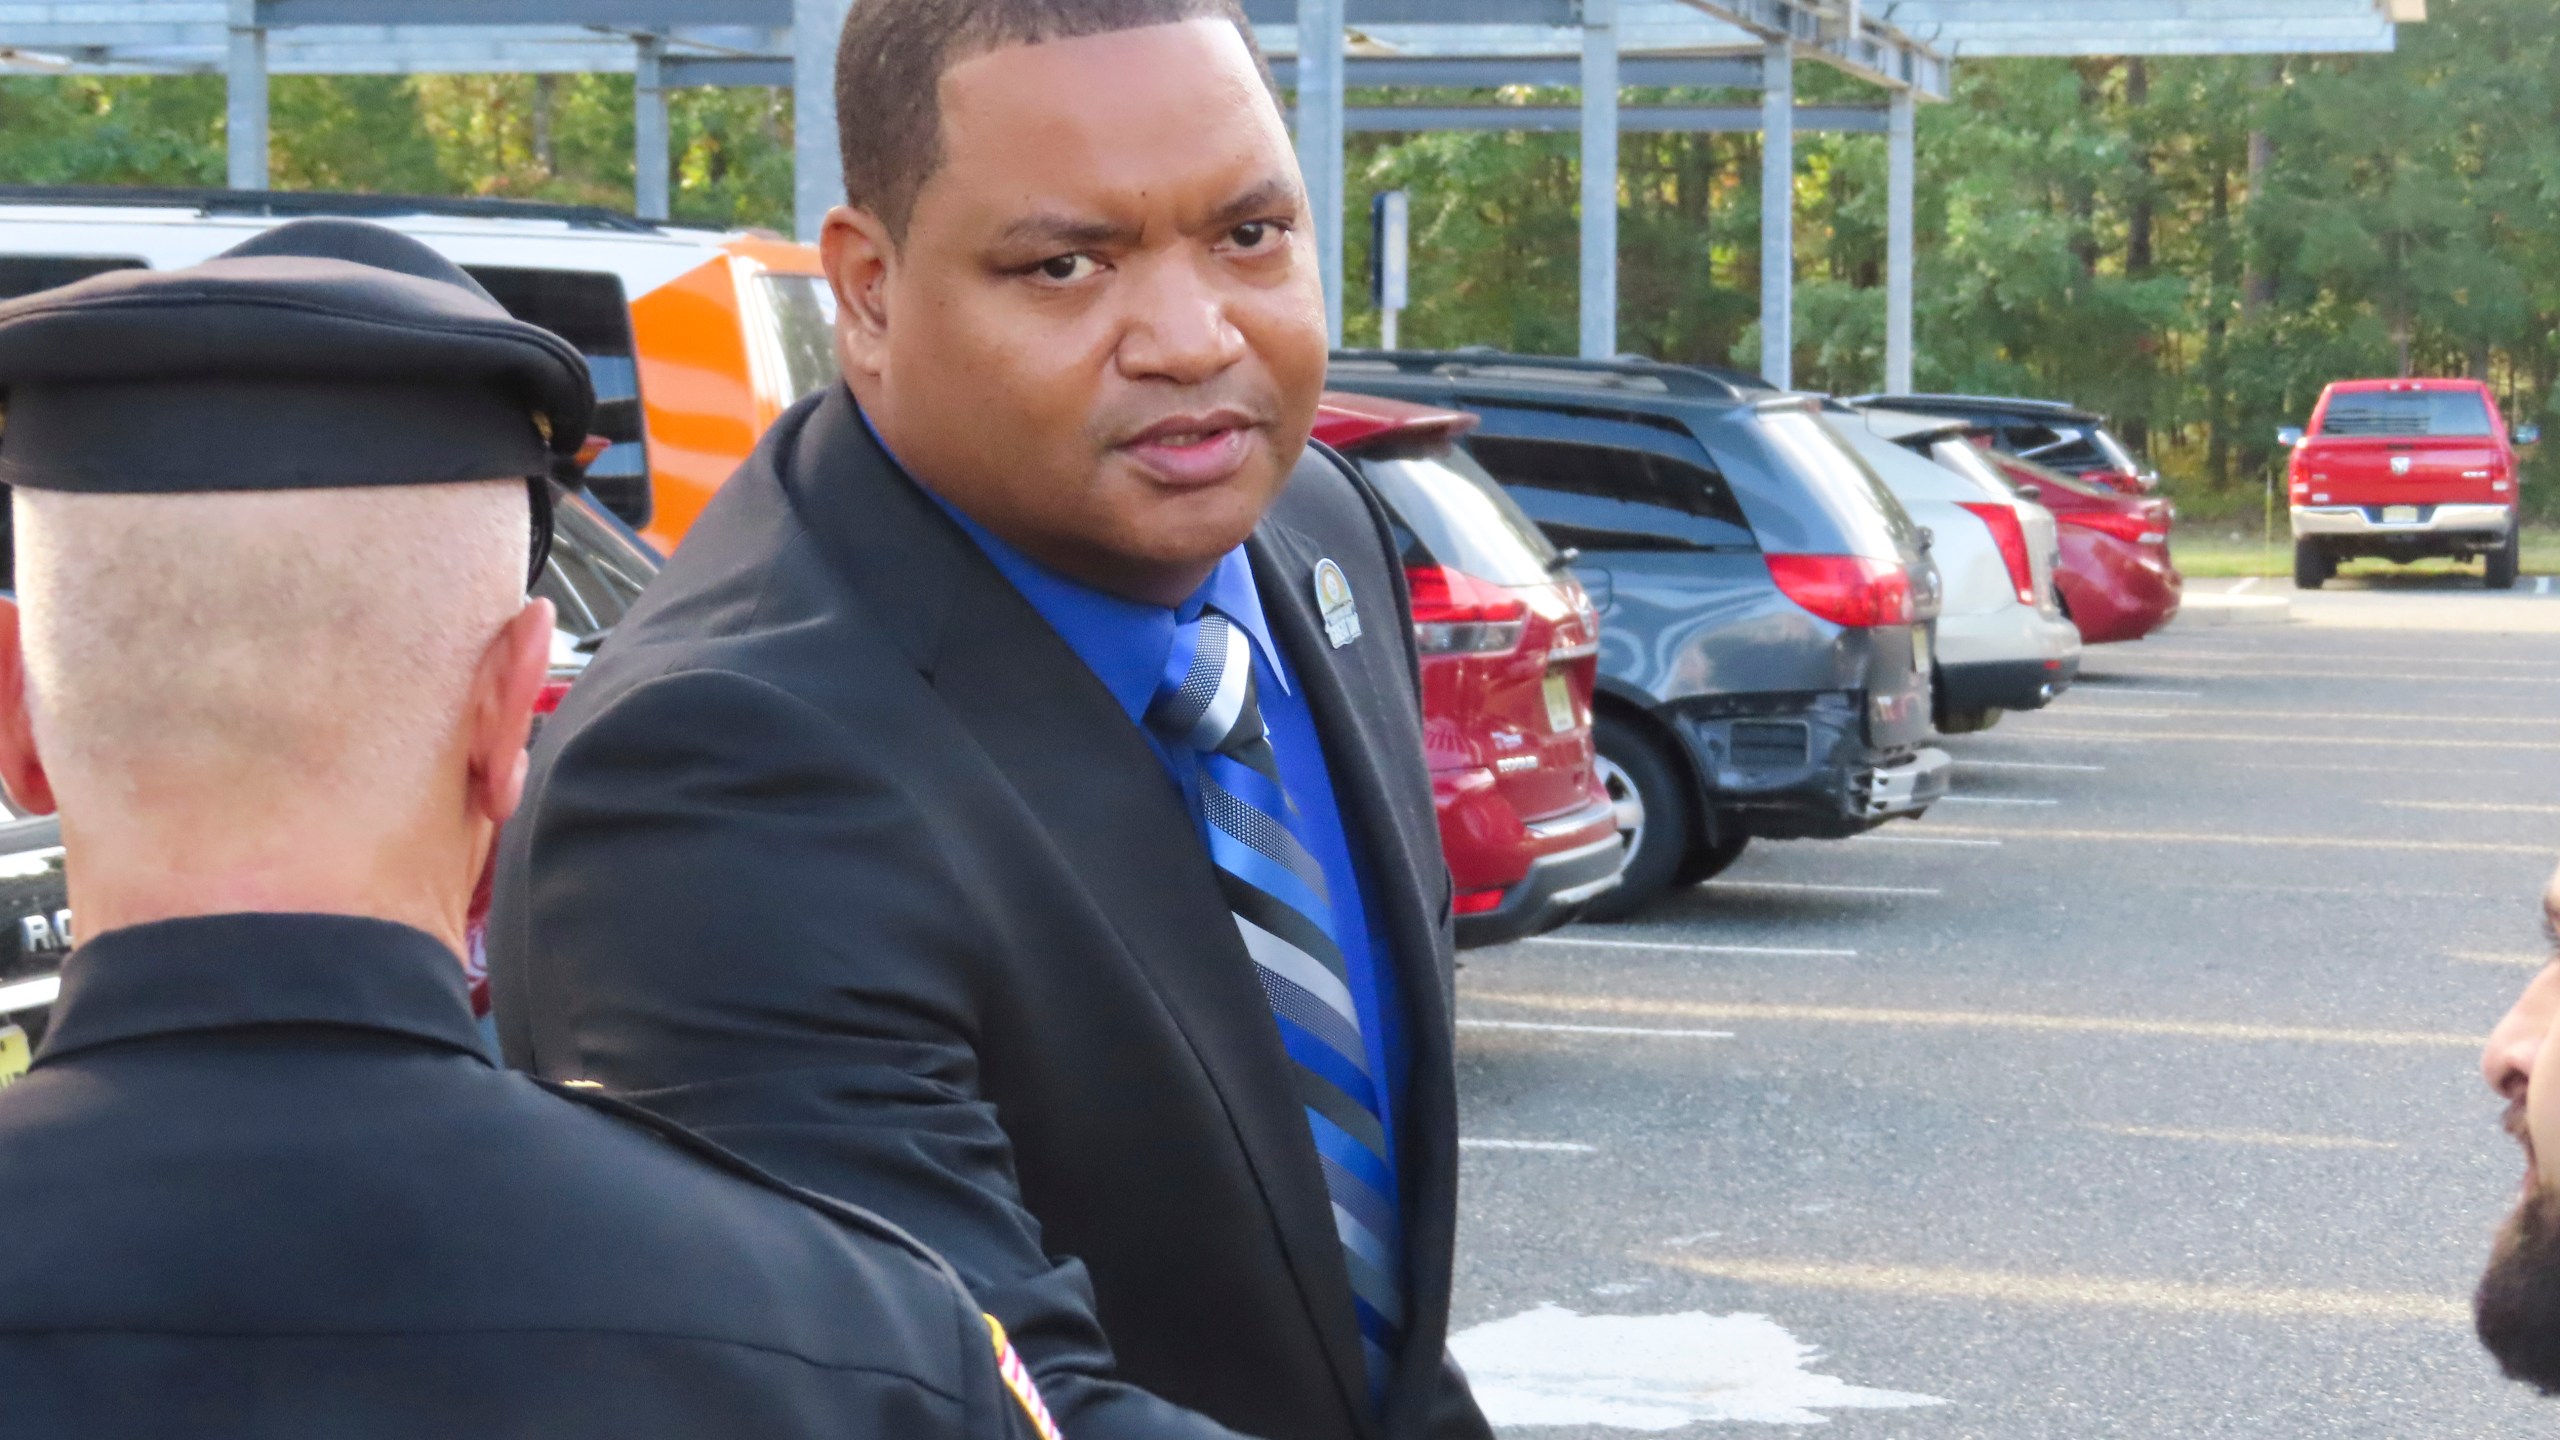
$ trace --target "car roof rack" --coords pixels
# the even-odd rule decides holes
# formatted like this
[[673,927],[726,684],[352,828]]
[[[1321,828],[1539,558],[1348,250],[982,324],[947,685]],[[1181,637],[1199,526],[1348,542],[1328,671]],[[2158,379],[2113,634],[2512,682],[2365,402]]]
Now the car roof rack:
[[1452,350],[1337,350],[1332,354],[1336,368],[1381,370],[1426,377],[1548,381],[1635,392],[1746,401],[1760,394],[1780,393],[1762,377],[1726,368],[1669,364],[1635,356],[1604,360],[1517,354],[1479,345]]
[[480,198],[280,191],[250,191],[205,187],[143,187],[0,185],[0,204],[193,209],[204,215],[241,215],[289,218],[328,216],[376,219],[426,215],[452,218],[556,222],[583,229],[642,234],[660,234],[661,226],[606,207]]
[[1944,394],[1904,394],[1876,393],[1852,397],[1851,403],[1916,412],[1932,412],[1960,410],[1992,410],[2102,424],[2104,417],[2069,402],[2022,398]]

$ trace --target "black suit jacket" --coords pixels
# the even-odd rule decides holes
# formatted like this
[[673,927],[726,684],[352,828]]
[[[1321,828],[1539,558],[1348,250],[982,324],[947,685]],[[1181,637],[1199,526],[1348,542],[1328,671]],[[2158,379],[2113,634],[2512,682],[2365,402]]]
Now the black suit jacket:
[[1005,1393],[987,1323],[950,1272],[874,1219],[813,1208],[777,1182],[609,1099],[557,1094],[495,1066],[482,1048],[458,958],[435,938],[388,922],[341,916],[253,914],[166,921],[101,934],[71,956],[46,1042],[30,1074],[0,1095],[0,1435],[85,1437],[641,1440],[1032,1439],[1032,1427]]
[[[1409,608],[1382,509],[1339,464],[1312,452],[1248,547],[1274,634],[1306,688],[1393,954],[1410,1020],[1412,1080],[1399,1130],[1410,1292],[1408,1343],[1382,1423],[1372,1414],[1329,1201],[1271,1015],[1182,798],[1138,729],[1090,671],[957,526],[883,454],[841,386],[788,412],[703,517],[540,739],[525,811],[508,829],[490,934],[494,991],[509,1059],[553,1076],[588,1078],[696,1128],[793,1180],[881,1211],[947,1255],[1013,1335],[1074,1440],[1248,1433],[1279,1440],[1488,1435],[1444,1350],[1456,1201],[1448,882],[1425,769]],[[1327,645],[1311,578],[1321,558],[1341,564],[1363,609],[1364,636],[1340,650]]]

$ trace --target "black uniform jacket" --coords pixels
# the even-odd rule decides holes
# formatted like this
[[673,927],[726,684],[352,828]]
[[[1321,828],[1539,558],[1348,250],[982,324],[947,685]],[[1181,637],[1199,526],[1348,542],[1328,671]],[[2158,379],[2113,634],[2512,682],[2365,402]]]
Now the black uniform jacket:
[[[1412,1082],[1398,1123],[1409,1274],[1408,1341],[1382,1420],[1369,1408],[1350,1291],[1327,1194],[1271,1012],[1180,794],[1126,711],[961,530],[882,453],[841,385],[790,410],[707,510],[540,740],[525,811],[508,827],[489,942],[502,1035],[511,1061],[553,1076],[589,1078],[716,1138],[793,1181],[874,1208],[943,1252],[1018,1343],[1071,1440],[1218,1435],[1220,1425],[1275,1440],[1488,1434],[1444,1350],[1457,1188],[1447,873],[1424,763],[1410,613],[1382,509],[1337,463],[1312,452],[1247,547],[1275,637],[1306,688],[1409,1011]],[[1346,571],[1365,633],[1340,649],[1328,645],[1311,580],[1325,557]]]
[[484,1057],[457,957],[433,937],[387,922],[331,916],[240,915],[165,922],[102,934],[72,955],[47,1040],[30,1075],[0,1093],[0,1435],[72,1437],[688,1437],[959,1437],[1019,1440],[1028,1424],[1003,1386],[988,1325],[946,1269],[861,1216],[822,1213],[706,1145],[566,1099]]

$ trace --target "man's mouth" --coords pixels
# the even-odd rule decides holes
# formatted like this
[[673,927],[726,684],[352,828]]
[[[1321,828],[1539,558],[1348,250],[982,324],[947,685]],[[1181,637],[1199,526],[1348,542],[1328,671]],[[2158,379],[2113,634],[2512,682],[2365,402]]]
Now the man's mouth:
[[1118,447],[1146,468],[1161,483],[1174,488],[1199,488],[1220,483],[1232,477],[1244,461],[1257,428],[1248,416],[1230,409],[1203,414],[1169,417],[1135,436]]

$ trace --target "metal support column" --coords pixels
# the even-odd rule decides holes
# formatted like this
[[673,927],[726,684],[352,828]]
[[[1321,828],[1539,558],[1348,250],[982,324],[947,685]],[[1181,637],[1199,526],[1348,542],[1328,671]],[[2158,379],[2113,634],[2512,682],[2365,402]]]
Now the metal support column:
[[645,33],[636,38],[635,93],[635,213],[640,219],[662,221],[669,219],[671,154],[668,98],[664,82],[663,66],[665,37]]
[[848,0],[793,0],[794,204],[796,237],[805,242],[817,241],[827,212],[844,199],[834,88],[834,56],[847,11]]
[[1583,0],[1581,167],[1580,347],[1583,358],[1606,359],[1618,354],[1620,118],[1618,0]]
[[1913,394],[1916,123],[1916,96],[1907,88],[1894,91],[1890,97],[1888,140],[1889,160],[1888,193],[1887,306],[1884,387],[1889,394]]
[[1780,389],[1792,389],[1792,331],[1794,239],[1793,192],[1794,174],[1794,84],[1792,48],[1787,41],[1768,42],[1763,65],[1763,118],[1764,140],[1762,238],[1762,375]]
[[1344,237],[1347,198],[1345,140],[1345,0],[1298,0],[1297,146],[1315,232],[1330,333],[1339,344],[1344,324]]
[[229,0],[226,77],[227,185],[236,190],[262,190],[269,187],[269,106],[267,32],[260,22],[257,0]]

